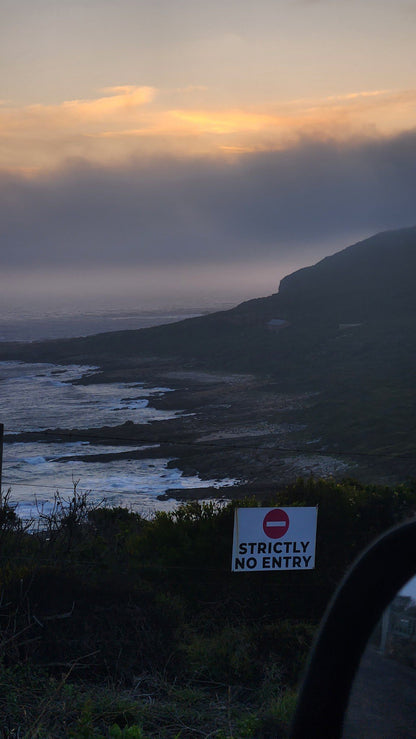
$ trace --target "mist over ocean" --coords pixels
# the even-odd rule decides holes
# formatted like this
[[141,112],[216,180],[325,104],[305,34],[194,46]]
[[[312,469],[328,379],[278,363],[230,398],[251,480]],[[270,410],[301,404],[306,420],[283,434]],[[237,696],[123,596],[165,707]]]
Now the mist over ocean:
[[0,341],[32,341],[63,338],[72,338],[110,331],[146,328],[153,326],[175,322],[193,316],[201,315],[201,311],[191,307],[172,306],[172,308],[156,309],[123,309],[103,310],[95,309],[70,313],[64,310],[55,310],[32,312],[15,309],[10,311],[0,311]]
[[[184,477],[178,469],[167,467],[168,459],[100,461],[88,462],[77,460],[65,461],[66,457],[128,451],[141,448],[137,445],[101,444],[95,438],[86,441],[50,442],[9,442],[4,445],[2,490],[11,489],[12,502],[17,503],[19,514],[24,517],[36,516],[40,510],[50,510],[56,491],[64,497],[70,497],[75,481],[80,491],[88,490],[93,501],[105,500],[108,505],[122,505],[149,515],[156,510],[176,507],[174,501],[158,501],[157,496],[169,488],[206,487],[216,483],[196,476]],[[44,429],[116,426],[127,421],[142,423],[174,417],[183,411],[163,411],[152,408],[152,398],[170,391],[167,387],[144,388],[138,376],[136,383],[116,383],[81,385],[71,383],[89,373],[95,368],[84,366],[57,366],[45,363],[0,362],[0,421],[4,423],[5,434]],[[154,310],[93,311],[86,313],[0,314],[0,341],[28,341],[88,335],[105,331],[141,328],[172,322],[199,314],[195,309],[183,307],[168,311]]]

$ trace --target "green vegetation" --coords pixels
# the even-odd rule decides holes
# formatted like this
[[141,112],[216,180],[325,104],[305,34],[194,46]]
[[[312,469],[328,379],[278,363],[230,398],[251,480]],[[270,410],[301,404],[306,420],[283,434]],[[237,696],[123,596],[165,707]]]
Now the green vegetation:
[[[56,497],[54,511],[42,517],[39,528],[29,531],[18,518],[8,493],[0,499],[0,736],[32,739],[89,738],[184,739],[197,736],[224,739],[285,737],[296,698],[296,687],[317,625],[333,591],[352,559],[379,533],[416,510],[416,486],[408,485],[393,489],[346,480],[342,483],[312,479],[299,481],[263,500],[246,500],[228,505],[189,503],[170,513],[157,513],[151,521],[122,508],[94,507],[76,487],[70,501]],[[232,573],[230,567],[234,505],[318,505],[317,568],[312,572]]]

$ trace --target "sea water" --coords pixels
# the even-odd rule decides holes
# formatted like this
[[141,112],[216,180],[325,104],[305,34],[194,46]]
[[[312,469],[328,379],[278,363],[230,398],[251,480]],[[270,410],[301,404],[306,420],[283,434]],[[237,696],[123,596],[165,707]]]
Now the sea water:
[[[36,516],[42,511],[50,511],[56,491],[64,498],[70,498],[76,484],[78,492],[88,491],[91,502],[105,501],[108,506],[124,506],[148,515],[157,510],[174,508],[176,503],[172,501],[159,501],[156,497],[171,488],[184,488],[201,487],[201,499],[205,487],[219,484],[212,480],[202,480],[197,476],[184,476],[179,469],[168,467],[169,459],[154,459],[97,461],[89,462],[75,457],[141,449],[137,443],[111,444],[111,428],[129,421],[140,424],[173,418],[182,410],[170,411],[158,410],[152,407],[152,399],[170,391],[167,387],[146,387],[138,381],[134,383],[73,384],[94,371],[94,367],[77,365],[61,366],[44,363],[0,362],[0,418],[9,440],[4,446],[2,490],[11,489],[11,501],[17,503],[19,515],[26,518]],[[105,444],[94,438],[80,441],[69,439],[63,442],[13,441],[13,433],[50,429],[81,429],[96,428],[107,425],[110,430]],[[45,318],[41,331],[48,334]],[[233,480],[224,479],[222,485],[233,484]]]
[[[174,306],[163,310],[151,309],[143,310],[131,309],[102,311],[98,310],[82,311],[70,313],[58,310],[31,312],[12,310],[0,309],[0,341],[28,341],[69,338],[92,335],[99,333],[132,329],[138,329],[176,322],[182,319],[201,315],[200,311],[182,306]],[[217,309],[222,309],[222,303]]]
[[[152,398],[170,392],[168,388],[145,388],[139,383],[130,384],[120,383],[73,385],[72,381],[89,374],[93,368],[80,366],[57,367],[51,364],[29,364],[14,362],[0,362],[0,417],[11,440],[4,444],[3,473],[3,490],[11,489],[12,500],[18,504],[19,514],[25,518],[35,516],[42,510],[50,510],[56,491],[64,498],[70,498],[76,483],[78,491],[88,491],[91,502],[103,501],[112,506],[124,506],[143,513],[175,507],[171,501],[158,501],[157,496],[170,488],[206,487],[217,483],[194,476],[183,476],[179,469],[167,467],[168,459],[125,459],[89,462],[75,457],[145,449],[151,446],[134,443],[111,444],[111,428],[127,421],[141,423],[172,418],[181,412],[157,410],[151,406]],[[109,426],[105,444],[94,438],[81,441],[13,441],[13,433],[50,429],[84,429]],[[231,484],[232,480],[224,480],[223,485]]]

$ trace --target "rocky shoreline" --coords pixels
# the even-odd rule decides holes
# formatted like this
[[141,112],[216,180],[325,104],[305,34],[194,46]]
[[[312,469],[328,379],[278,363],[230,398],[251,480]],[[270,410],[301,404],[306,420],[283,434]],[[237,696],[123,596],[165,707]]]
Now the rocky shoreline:
[[[146,366],[104,367],[75,382],[86,384],[98,382],[126,382],[132,385],[169,388],[169,392],[150,396],[149,404],[157,409],[176,411],[175,417],[139,425],[129,421],[121,425],[83,429],[52,429],[13,435],[12,441],[80,441],[92,438],[103,446],[103,451],[94,455],[79,454],[62,457],[58,461],[108,462],[119,459],[169,459],[168,467],[180,469],[184,475],[199,475],[202,480],[216,480],[216,485],[208,488],[170,489],[158,498],[176,500],[236,498],[269,493],[299,477],[346,477],[354,464],[349,460],[340,459],[324,450],[320,439],[311,439],[311,432],[304,418],[305,411],[316,402],[317,393],[310,392],[290,394],[281,391],[272,379],[246,374],[213,373],[191,369],[178,369],[174,364],[155,360]],[[127,443],[139,448],[115,452],[114,447]],[[235,480],[234,485],[220,486],[224,478]],[[105,445],[113,447],[111,453],[106,453]]]

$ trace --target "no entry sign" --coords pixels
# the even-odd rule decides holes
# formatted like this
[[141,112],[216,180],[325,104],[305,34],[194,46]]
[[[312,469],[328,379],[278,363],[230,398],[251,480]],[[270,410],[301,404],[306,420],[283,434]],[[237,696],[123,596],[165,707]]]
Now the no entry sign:
[[263,531],[269,538],[276,539],[283,537],[287,533],[289,526],[289,517],[286,511],[278,508],[269,510],[266,514],[263,521]]
[[315,551],[317,516],[317,508],[311,507],[293,507],[289,508],[243,508],[235,510],[232,564],[232,572],[245,572],[279,570],[300,570],[313,569],[315,565]]

